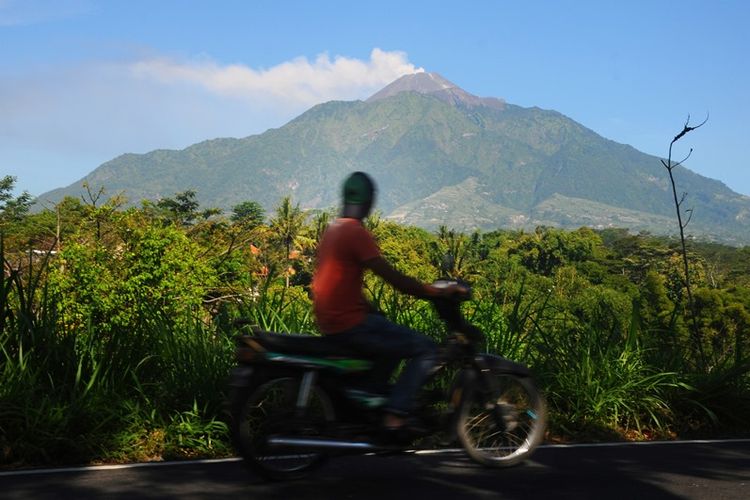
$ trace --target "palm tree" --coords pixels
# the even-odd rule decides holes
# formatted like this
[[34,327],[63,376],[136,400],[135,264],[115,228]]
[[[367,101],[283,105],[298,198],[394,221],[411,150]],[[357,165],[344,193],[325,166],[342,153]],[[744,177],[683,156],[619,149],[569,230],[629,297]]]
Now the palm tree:
[[311,235],[314,245],[317,246],[322,238],[325,231],[335,216],[334,212],[330,210],[324,210],[319,212],[313,217],[312,224]]
[[303,210],[299,208],[299,204],[292,206],[291,198],[288,196],[282,200],[280,204],[276,209],[276,215],[270,220],[270,227],[274,239],[282,243],[284,249],[287,263],[286,282],[286,286],[289,287],[289,273],[288,271],[291,266],[291,255],[305,222],[306,214]]
[[458,232],[452,229],[448,229],[445,225],[440,225],[436,234],[437,242],[434,247],[434,254],[433,258],[436,265],[441,268],[443,272],[454,278],[465,279],[467,275],[473,272],[473,264],[477,259],[481,259],[481,237],[480,232],[476,231],[467,237],[464,233]]

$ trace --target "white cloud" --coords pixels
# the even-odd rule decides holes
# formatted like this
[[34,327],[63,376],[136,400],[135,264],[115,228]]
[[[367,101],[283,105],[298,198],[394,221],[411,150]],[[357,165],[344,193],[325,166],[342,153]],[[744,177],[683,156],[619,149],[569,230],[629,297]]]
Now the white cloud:
[[245,136],[278,126],[314,105],[325,101],[363,99],[404,74],[424,71],[409,63],[405,54],[374,49],[367,60],[321,54],[313,62],[300,57],[267,69],[256,69],[243,65],[223,65],[204,59],[185,63],[160,57],[133,62],[108,62],[65,67],[38,68],[25,74],[0,74],[0,144],[12,141],[25,146],[43,145],[45,149],[65,147],[70,150],[120,146],[125,151],[142,151],[147,148],[186,145],[193,141],[221,136]]
[[130,68],[135,77],[153,80],[168,84],[195,84],[219,95],[253,101],[272,98],[283,104],[291,106],[310,105],[336,99],[341,100],[363,98],[403,75],[424,71],[409,62],[404,52],[386,52],[376,48],[371,53],[369,62],[337,55],[332,60],[328,54],[320,54],[312,62],[302,57],[280,64],[269,69],[257,70],[244,65],[229,65],[223,66],[211,61],[182,62],[166,59],[153,59],[132,64]]
[[54,66],[0,75],[0,167],[17,175],[20,187],[37,194],[60,186],[63,176],[71,183],[86,175],[101,163],[125,152],[141,153],[160,148],[182,148],[197,142],[218,137],[243,137],[282,125],[313,105],[330,100],[364,99],[402,75],[423,71],[409,62],[406,54],[373,49],[368,60],[322,54],[312,60],[297,58],[266,69],[257,69],[241,64],[228,65],[205,59],[185,61],[155,57],[136,61],[87,63],[74,66]]

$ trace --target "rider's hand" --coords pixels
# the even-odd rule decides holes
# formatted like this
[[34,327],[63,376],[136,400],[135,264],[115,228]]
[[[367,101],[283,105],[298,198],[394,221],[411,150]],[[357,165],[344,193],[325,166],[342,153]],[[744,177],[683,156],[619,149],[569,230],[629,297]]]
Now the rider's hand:
[[430,298],[448,298],[456,296],[464,296],[468,294],[469,290],[467,287],[457,283],[450,283],[443,286],[425,285],[425,295]]

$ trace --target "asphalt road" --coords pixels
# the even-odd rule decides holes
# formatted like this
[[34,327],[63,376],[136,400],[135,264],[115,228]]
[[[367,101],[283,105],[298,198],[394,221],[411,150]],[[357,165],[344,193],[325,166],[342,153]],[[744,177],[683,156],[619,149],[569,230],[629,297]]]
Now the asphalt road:
[[281,498],[290,500],[307,499],[376,499],[380,500],[501,499],[573,498],[580,499],[744,499],[750,499],[750,440],[725,442],[654,443],[611,446],[541,447],[528,463],[509,469],[488,469],[473,464],[458,451],[382,457],[372,456],[343,457],[333,460],[307,479],[283,483],[267,483],[248,472],[239,461],[175,463],[146,466],[111,468],[104,467],[0,473],[0,499],[183,498],[191,499],[242,498],[252,499]]

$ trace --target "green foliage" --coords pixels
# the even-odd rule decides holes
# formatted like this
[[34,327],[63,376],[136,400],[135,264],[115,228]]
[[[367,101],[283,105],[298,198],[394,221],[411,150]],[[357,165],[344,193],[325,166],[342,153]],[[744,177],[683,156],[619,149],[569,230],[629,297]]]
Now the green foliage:
[[306,291],[298,286],[283,286],[267,283],[265,287],[261,289],[256,297],[239,305],[237,314],[246,319],[252,324],[268,331],[295,333],[313,332],[317,330],[312,313],[312,303]]
[[225,456],[232,451],[228,443],[229,431],[226,423],[212,418],[206,422],[203,418],[203,414],[209,413],[204,410],[199,412],[197,401],[194,401],[192,409],[181,412],[171,417],[169,424],[166,429],[166,437],[164,455],[165,459],[204,457]]
[[432,280],[438,277],[434,267],[430,261],[432,250],[430,243],[431,238],[429,233],[421,229],[414,227],[403,226],[387,221],[380,221],[373,233],[385,258],[398,269],[422,280]]
[[739,302],[734,294],[728,291],[713,289],[702,288],[695,291],[694,295],[698,327],[707,347],[707,356],[711,363],[711,368],[724,365],[733,361],[738,365],[744,359],[750,345],[750,315],[746,303]]
[[15,177],[7,175],[0,180],[0,224],[5,224],[17,221],[21,219],[28,213],[32,200],[31,196],[28,192],[24,191],[21,195],[14,197],[12,193],[16,181]]
[[512,255],[518,255],[524,266],[536,273],[548,276],[558,267],[568,264],[582,262],[592,258],[594,248],[597,244],[598,237],[590,230],[586,228],[571,232],[556,229],[539,227],[533,235],[523,235],[518,241],[515,247],[508,252]]
[[149,309],[163,310],[166,314],[178,317],[200,305],[204,296],[215,281],[206,262],[200,259],[200,249],[182,232],[174,226],[163,227],[150,223],[134,211],[117,216],[111,222],[115,231],[105,240],[96,240],[84,235],[66,244],[50,277],[51,290],[59,295],[60,314],[66,324],[75,325],[91,322],[98,325],[103,333],[132,325],[138,314]]
[[158,201],[156,206],[161,209],[173,220],[182,224],[189,224],[193,223],[197,216],[197,209],[200,205],[195,199],[196,192],[192,190],[188,190],[181,193],[176,194],[174,198],[164,198]]
[[265,211],[259,203],[255,201],[246,201],[233,206],[231,220],[236,223],[239,223],[250,229],[260,226],[265,221]]
[[205,209],[199,213],[198,209],[200,204],[196,199],[196,192],[192,190],[188,190],[176,194],[174,198],[162,198],[156,203],[156,207],[161,210],[165,218],[177,224],[186,225],[193,225],[197,219],[207,219],[212,216],[220,214],[221,210],[214,208]]
[[303,229],[307,216],[305,212],[299,208],[299,204],[292,206],[291,197],[285,197],[277,207],[275,216],[270,221],[269,227],[271,235],[271,241],[280,245],[284,250],[284,256],[286,260],[286,264],[284,273],[286,280],[286,286],[290,285],[290,276],[296,272],[292,264],[295,255],[293,253],[294,250],[302,250],[310,240],[302,237]]
[[[199,204],[174,223],[152,205],[122,210],[117,199],[101,202],[94,192],[87,204],[68,198],[53,209],[25,215],[3,227],[12,233],[0,240],[0,254],[6,267],[0,285],[0,464],[28,464],[99,460],[137,460],[229,454],[223,411],[226,376],[233,362],[233,320],[240,317],[264,329],[285,332],[317,332],[308,288],[316,243],[333,214],[324,211],[310,218],[287,197],[268,225],[221,218],[201,219]],[[688,333],[679,259],[672,240],[612,230],[597,232],[584,228],[571,232],[541,227],[532,233],[503,231],[463,233],[444,227],[434,233],[375,217],[367,221],[387,259],[404,272],[427,282],[445,274],[469,281],[475,298],[463,306],[467,318],[486,332],[486,350],[531,365],[548,396],[554,432],[565,436],[633,436],[735,432],[750,415],[750,289],[744,276],[733,274],[732,266],[743,266],[747,250],[694,243],[688,257],[697,278],[696,307],[710,371],[697,370],[695,341]],[[447,333],[428,303],[397,293],[375,276],[366,275],[366,293],[371,302],[391,319],[441,340]]]
[[538,369],[561,430],[572,433],[581,428],[596,426],[605,428],[642,431],[644,427],[651,429],[665,429],[673,419],[670,407],[670,393],[673,389],[686,387],[675,372],[666,372],[647,364],[645,354],[636,343],[623,340],[614,340],[609,332],[600,332],[586,328],[563,335],[546,337],[543,344],[545,352]]

